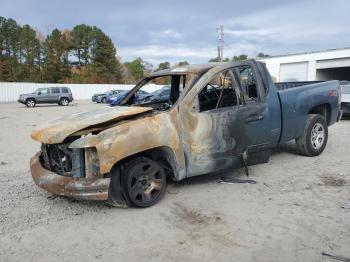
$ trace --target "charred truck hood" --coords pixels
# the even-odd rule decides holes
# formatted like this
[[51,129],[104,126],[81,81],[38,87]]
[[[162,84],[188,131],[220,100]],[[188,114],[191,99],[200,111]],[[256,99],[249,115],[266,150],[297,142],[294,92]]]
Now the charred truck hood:
[[149,107],[107,107],[100,110],[93,111],[89,112],[83,112],[75,114],[54,120],[38,128],[32,132],[31,136],[33,139],[45,144],[54,144],[61,143],[68,137],[73,134],[86,129],[92,128],[99,125],[117,122],[118,121],[123,120],[148,112],[152,111],[153,109]]

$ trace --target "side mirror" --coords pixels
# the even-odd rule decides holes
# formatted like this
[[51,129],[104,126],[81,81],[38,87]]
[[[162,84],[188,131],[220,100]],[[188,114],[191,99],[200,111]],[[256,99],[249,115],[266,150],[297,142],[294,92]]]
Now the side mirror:
[[39,90],[37,94],[40,95],[41,95],[41,92]]

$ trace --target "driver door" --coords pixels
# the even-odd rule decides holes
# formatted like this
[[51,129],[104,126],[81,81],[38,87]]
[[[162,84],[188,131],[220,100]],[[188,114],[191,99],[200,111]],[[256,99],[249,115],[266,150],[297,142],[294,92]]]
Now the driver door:
[[182,129],[183,146],[187,162],[187,175],[192,176],[244,165],[241,157],[246,156],[248,164],[268,162],[270,148],[278,143],[280,131],[280,115],[276,95],[272,92],[264,93],[264,85],[257,72],[257,67],[248,61],[246,65],[242,64],[225,70],[215,68],[207,72],[207,76],[203,76],[184,98],[179,110]]
[[234,74],[234,71],[230,68],[214,75],[208,82],[204,84],[196,95],[192,96],[189,93],[184,99],[184,103],[180,108],[180,121],[182,126],[183,146],[187,162],[187,176],[193,176],[211,172],[217,170],[228,168],[236,164],[241,163],[240,153],[244,152],[244,146],[247,142],[246,141],[244,126],[244,120],[241,113],[243,109],[243,96]]
[[51,99],[50,90],[49,88],[44,88],[39,91],[38,96],[37,102],[40,103],[46,103],[50,102]]

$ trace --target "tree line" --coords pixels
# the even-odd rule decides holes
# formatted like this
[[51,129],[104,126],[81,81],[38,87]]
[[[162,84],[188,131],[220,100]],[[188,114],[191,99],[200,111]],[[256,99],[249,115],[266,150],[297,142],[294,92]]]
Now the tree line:
[[[0,81],[11,82],[34,82],[65,83],[134,83],[140,80],[153,71],[169,69],[171,66],[169,62],[163,62],[154,70],[152,65],[140,57],[130,62],[121,63],[117,57],[117,50],[112,41],[102,30],[95,26],[90,26],[85,24],[77,25],[73,29],[60,31],[59,29],[55,29],[46,36],[29,25],[21,25],[11,18],[7,19],[0,16]],[[235,56],[232,60],[236,61],[248,59],[246,55]],[[188,61],[182,61],[175,64],[180,66],[188,65]],[[209,62],[215,62],[220,60],[217,57],[209,60]],[[259,52],[260,57],[268,56]],[[224,61],[228,61],[231,59],[225,58]]]
[[62,31],[55,29],[45,37],[39,32],[28,25],[21,26],[15,20],[0,17],[0,81],[17,81],[40,82],[65,83],[69,82],[74,83],[116,83],[122,81],[122,68],[116,56],[116,50],[111,39],[100,29],[94,26],[89,26],[84,24],[75,26],[72,30],[66,30]]
[[[62,83],[134,83],[140,80],[153,70],[153,66],[140,58],[138,58],[130,62],[121,63],[117,57],[117,51],[111,39],[102,30],[95,26],[91,26],[83,24],[75,26],[72,30],[62,30],[55,29],[46,36],[28,25],[21,25],[11,18],[7,19],[0,16],[0,81],[13,82],[39,82]],[[161,63],[155,71],[170,68],[170,62]],[[178,64],[189,64],[185,61]]]

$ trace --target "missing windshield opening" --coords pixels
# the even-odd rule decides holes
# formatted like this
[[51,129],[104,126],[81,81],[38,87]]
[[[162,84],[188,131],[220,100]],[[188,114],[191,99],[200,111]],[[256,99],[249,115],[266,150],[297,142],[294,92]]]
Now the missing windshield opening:
[[147,79],[139,88],[128,100],[125,104],[130,106],[134,105],[151,107],[158,110],[162,111],[170,109],[178,100],[183,90],[187,89],[188,82],[191,78],[181,74],[175,74],[173,75],[162,75],[154,77]]

